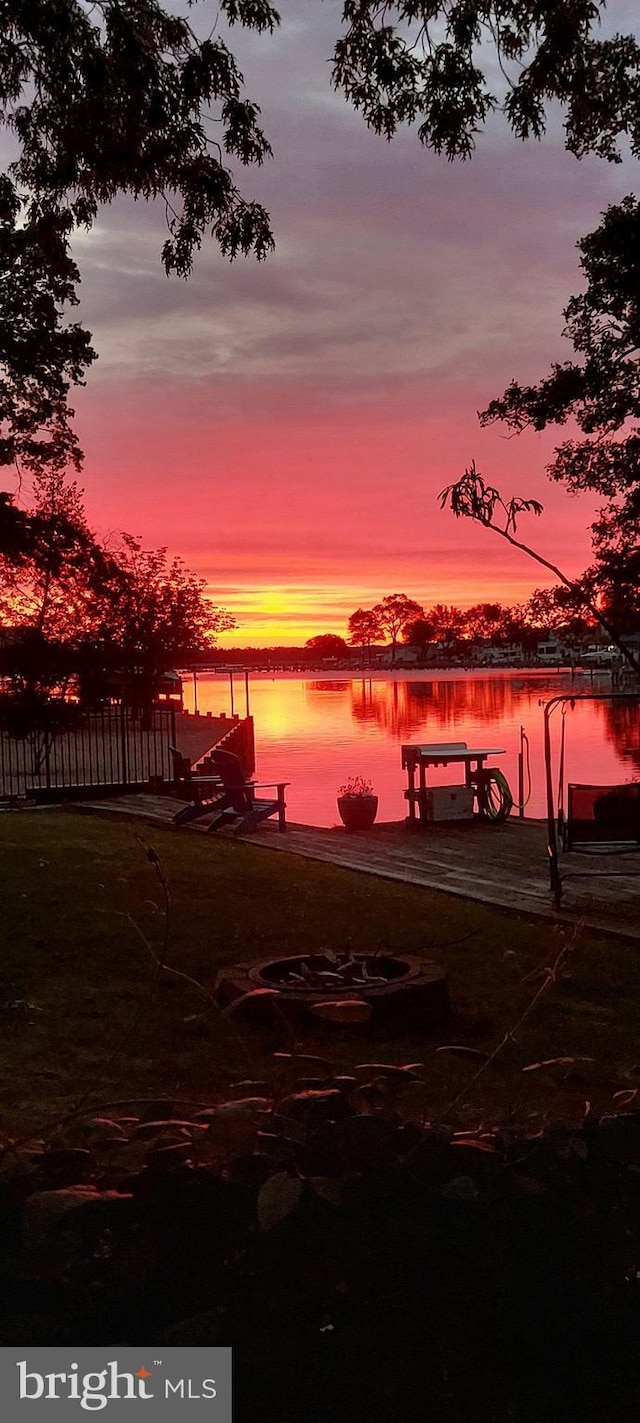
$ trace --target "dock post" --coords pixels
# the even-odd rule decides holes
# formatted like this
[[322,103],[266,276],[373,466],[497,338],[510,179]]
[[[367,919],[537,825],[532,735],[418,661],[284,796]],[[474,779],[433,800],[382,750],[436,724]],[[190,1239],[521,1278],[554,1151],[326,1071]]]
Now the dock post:
[[545,773],[547,808],[547,845],[549,861],[550,886],[552,891],[556,910],[560,910],[562,895],[562,878],[559,866],[558,841],[554,801],[550,723],[550,717],[554,709],[563,702],[563,697],[555,697],[544,705],[544,739]]
[[518,813],[520,818],[524,818],[524,729],[521,724],[520,729],[520,740],[518,758]]

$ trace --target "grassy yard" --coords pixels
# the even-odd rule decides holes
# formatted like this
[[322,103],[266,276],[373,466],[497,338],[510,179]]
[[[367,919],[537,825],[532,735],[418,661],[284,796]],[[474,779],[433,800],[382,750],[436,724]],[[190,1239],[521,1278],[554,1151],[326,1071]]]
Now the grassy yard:
[[[0,971],[0,1130],[20,1134],[43,1129],[87,1094],[95,1105],[142,1094],[211,1102],[233,1082],[265,1074],[276,1043],[235,1015],[242,1042],[216,1010],[189,1022],[208,1005],[186,981],[164,975],[150,998],[156,968],[143,938],[161,952],[164,929],[161,890],[143,844],[130,824],[60,811],[44,810],[0,815],[0,889],[3,947]],[[355,874],[247,844],[152,829],[143,834],[159,857],[171,891],[168,962],[211,989],[218,967],[240,959],[321,947],[402,950],[438,959],[448,970],[455,1019],[442,1038],[380,1036],[367,1027],[351,1031],[319,1024],[303,1044],[346,1067],[358,1061],[426,1062],[430,1113],[437,1119],[474,1072],[477,1060],[433,1051],[439,1043],[460,1043],[491,1050],[536,992],[533,976],[556,956],[563,940],[547,927],[430,891]],[[640,1081],[637,1036],[640,978],[635,947],[583,936],[571,956],[570,974],[550,990],[497,1065],[462,1100],[456,1116],[465,1122],[581,1117],[585,1099],[607,1110],[615,1092]],[[595,1060],[523,1074],[524,1064],[561,1055]],[[27,1012],[10,1007],[19,999],[33,1005]]]

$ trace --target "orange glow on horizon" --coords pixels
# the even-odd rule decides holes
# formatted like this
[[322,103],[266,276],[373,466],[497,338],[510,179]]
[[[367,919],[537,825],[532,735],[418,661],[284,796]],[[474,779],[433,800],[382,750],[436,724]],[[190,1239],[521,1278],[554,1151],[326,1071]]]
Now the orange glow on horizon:
[[[224,413],[225,386],[216,387],[215,407],[204,399],[205,389],[154,385],[130,387],[117,422],[106,420],[107,401],[99,406],[96,383],[83,399],[88,466],[87,513],[98,532],[128,527],[151,548],[167,544],[204,583],[213,602],[235,615],[237,627],[219,637],[220,647],[302,645],[313,635],[332,632],[345,636],[349,617],[358,607],[371,607],[389,593],[404,592],[427,608],[439,603],[467,606],[482,601],[518,604],[553,580],[523,554],[468,520],[458,520],[440,506],[439,492],[476,456],[479,469],[507,491],[541,499],[546,515],[530,533],[542,555],[577,576],[589,561],[594,499],[573,500],[546,479],[545,464],[553,451],[553,436],[526,434],[519,440],[516,471],[513,445],[492,429],[479,429],[475,412],[493,392],[469,387],[442,397],[396,389],[374,406],[361,396],[350,405],[307,383],[286,390],[278,383],[239,396]],[[173,423],[179,393],[180,420]],[[316,404],[324,399],[322,421]]]
[[236,616],[237,626],[217,636],[217,645],[224,648],[240,647],[304,646],[308,639],[321,633],[333,633],[348,639],[348,619],[357,608],[371,608],[389,592],[403,592],[427,609],[439,603],[467,608],[479,602],[498,602],[509,605],[525,602],[533,590],[552,581],[534,577],[521,583],[508,582],[486,576],[472,584],[452,581],[441,585],[437,591],[405,581],[384,589],[355,585],[274,585],[219,588],[208,586],[207,596]]

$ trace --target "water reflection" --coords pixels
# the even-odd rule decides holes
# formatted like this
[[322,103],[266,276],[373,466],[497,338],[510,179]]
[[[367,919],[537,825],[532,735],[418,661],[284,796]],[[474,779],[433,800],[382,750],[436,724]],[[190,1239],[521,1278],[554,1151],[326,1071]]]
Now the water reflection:
[[605,735],[620,758],[625,772],[624,779],[637,779],[640,772],[640,705],[637,700],[627,699],[621,701],[601,702],[595,704],[603,719]]
[[481,679],[390,682],[353,682],[350,691],[350,712],[356,721],[373,722],[387,733],[404,740],[421,731],[455,729],[471,720],[475,724],[493,726],[515,713],[524,698],[528,701],[540,695],[539,683],[533,682],[529,688],[520,680],[516,685],[509,681],[486,677]]
[[[288,795],[290,819],[327,826],[337,822],[335,800],[338,788],[349,776],[361,774],[372,781],[380,799],[380,819],[397,820],[405,815],[400,749],[402,742],[465,740],[469,745],[505,748],[499,763],[514,790],[518,789],[517,760],[520,725],[524,726],[530,738],[533,788],[525,813],[541,817],[545,812],[541,702],[563,693],[590,692],[592,684],[555,673],[517,674],[479,672],[415,676],[408,680],[380,677],[346,680],[257,677],[251,678],[251,708],[255,719],[259,780],[287,779],[292,783]],[[566,718],[566,771],[568,780],[610,783],[632,779],[640,773],[640,710],[637,700],[577,702]],[[200,710],[221,711],[225,700],[224,678],[204,675],[197,681]],[[441,769],[433,779],[445,783],[460,779],[454,768]],[[559,718],[554,725],[554,775],[557,781]]]
[[406,740],[423,728],[428,721],[432,691],[432,683],[384,682],[353,682],[350,694],[350,712],[355,721],[372,723],[394,737]]

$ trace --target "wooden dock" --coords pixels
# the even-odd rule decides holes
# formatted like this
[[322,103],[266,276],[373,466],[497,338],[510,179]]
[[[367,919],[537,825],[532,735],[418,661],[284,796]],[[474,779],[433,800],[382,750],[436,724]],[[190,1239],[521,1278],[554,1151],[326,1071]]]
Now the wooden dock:
[[[342,827],[329,829],[292,824],[282,836],[274,823],[265,823],[246,839],[254,846],[330,863],[345,869],[416,885],[552,922],[581,920],[591,930],[640,942],[640,855],[634,862],[639,873],[610,878],[570,878],[566,880],[562,911],[556,915],[549,886],[546,843],[546,821],[510,819],[502,824],[453,822],[425,830],[410,830],[404,822],[380,824],[364,835],[347,835]],[[75,804],[75,811],[129,818],[159,827],[170,828],[177,801],[166,796],[132,795]],[[562,873],[624,868],[624,859],[570,854],[562,857]],[[179,833],[204,833],[207,822],[194,822]],[[215,834],[227,838],[234,831],[224,830]]]

